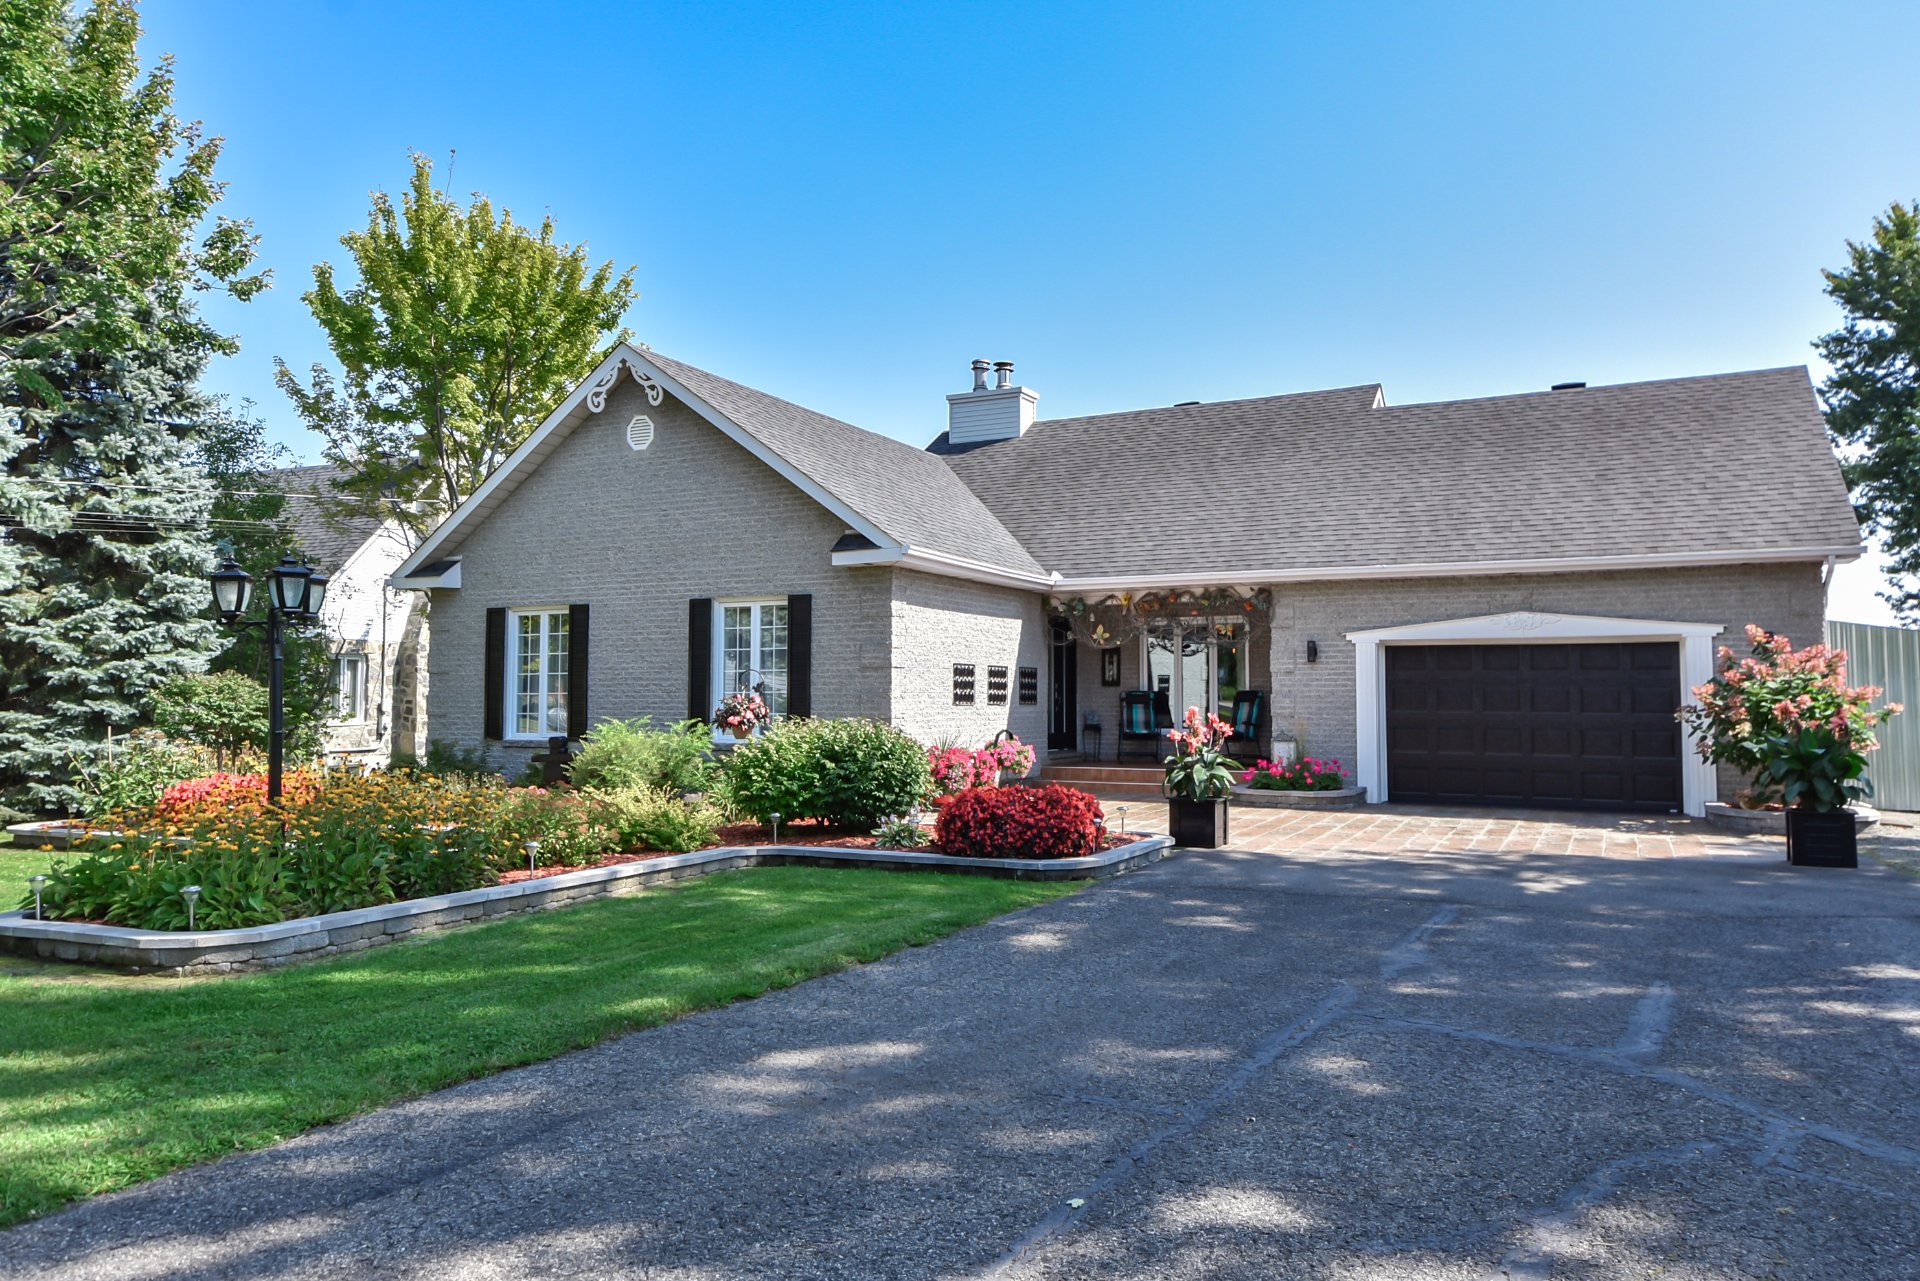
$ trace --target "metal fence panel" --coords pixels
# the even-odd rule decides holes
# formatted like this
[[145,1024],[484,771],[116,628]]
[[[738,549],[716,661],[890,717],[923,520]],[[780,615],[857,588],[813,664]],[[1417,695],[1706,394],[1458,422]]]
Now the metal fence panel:
[[1920,811],[1920,630],[1834,621],[1826,622],[1828,644],[1848,652],[1847,678],[1850,684],[1880,686],[1885,692],[1882,700],[1904,704],[1907,710],[1879,728],[1879,749],[1868,755],[1868,776],[1874,785],[1873,804],[1879,808],[1900,811]]

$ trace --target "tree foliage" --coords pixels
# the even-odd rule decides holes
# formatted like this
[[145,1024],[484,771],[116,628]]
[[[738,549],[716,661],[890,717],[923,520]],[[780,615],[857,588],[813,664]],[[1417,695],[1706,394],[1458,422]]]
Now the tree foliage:
[[154,687],[202,664],[216,637],[206,609],[211,485],[193,466],[193,446],[208,407],[194,387],[209,357],[234,345],[198,317],[192,294],[219,286],[243,300],[267,285],[265,275],[248,274],[256,244],[247,224],[213,214],[222,189],[212,176],[220,144],[172,113],[173,72],[165,59],[143,74],[135,53],[139,24],[132,0],[99,0],[78,14],[60,0],[0,0],[0,430],[0,793],[43,812],[72,804],[71,766],[112,728],[139,723]]
[[[256,593],[266,592],[267,575],[285,552],[298,549],[291,504],[297,502],[332,507],[331,495],[287,492],[286,469],[292,460],[289,450],[266,439],[265,424],[248,400],[236,407],[216,398],[205,420],[194,450],[195,465],[213,484],[211,515],[223,552],[230,553],[255,579]],[[331,712],[332,670],[329,641],[315,630],[289,630],[285,637],[284,698],[288,761],[309,760],[320,751],[322,726]],[[268,679],[270,657],[263,628],[227,628],[209,666],[214,673],[236,673],[261,683]]]
[[616,276],[610,260],[590,269],[584,247],[557,243],[551,216],[534,231],[477,194],[466,208],[433,187],[431,161],[415,154],[411,180],[397,210],[386,192],[375,193],[366,229],[341,237],[357,271],[357,282],[342,289],[329,262],[314,267],[315,286],[303,296],[330,342],[340,373],[316,363],[305,385],[281,360],[276,378],[307,425],[326,438],[326,458],[354,472],[350,488],[369,509],[388,514],[395,499],[424,508],[402,513],[422,529],[469,494],[627,331],[615,328],[633,298],[632,267]]
[[1816,347],[1833,370],[1823,387],[1829,429],[1836,442],[1851,447],[1843,465],[1862,519],[1883,544],[1898,585],[1885,596],[1905,618],[1920,614],[1920,203],[1895,204],[1873,222],[1871,237],[1863,243],[1848,242],[1848,266],[1825,273],[1827,294],[1845,310],[1844,327],[1817,340]]

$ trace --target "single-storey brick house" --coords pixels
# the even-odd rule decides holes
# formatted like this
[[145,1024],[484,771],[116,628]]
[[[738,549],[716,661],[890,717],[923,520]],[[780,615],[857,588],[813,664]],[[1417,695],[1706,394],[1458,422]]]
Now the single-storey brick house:
[[1808,643],[1820,637],[1830,568],[1860,553],[1858,529],[1805,369],[1795,368],[1394,407],[1372,386],[1036,422],[1036,393],[976,360],[973,388],[948,396],[948,430],[923,451],[637,347],[621,345],[394,574],[394,584],[432,592],[430,723],[434,738],[484,749],[512,772],[553,733],[577,736],[598,718],[710,716],[722,693],[752,685],[787,715],[883,717],[922,738],[981,741],[1006,728],[1058,759],[1086,751],[1112,756],[1149,692],[1159,719],[1188,705],[1258,708],[1260,750],[1278,741],[1346,763],[1375,799],[1699,812],[1726,782],[1686,752],[1672,710],[1750,621]]

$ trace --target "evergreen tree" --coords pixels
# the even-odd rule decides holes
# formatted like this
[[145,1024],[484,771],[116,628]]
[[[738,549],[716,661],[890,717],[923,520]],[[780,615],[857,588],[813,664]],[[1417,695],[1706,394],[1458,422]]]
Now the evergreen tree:
[[197,317],[191,293],[217,284],[241,299],[266,286],[264,276],[247,274],[256,245],[247,224],[210,216],[222,192],[212,175],[220,144],[172,114],[172,68],[167,60],[143,75],[137,60],[138,17],[132,0],[99,0],[77,15],[61,0],[0,0],[0,406],[4,556],[0,561],[0,796],[43,813],[71,805],[70,764],[109,731],[142,720],[152,691],[171,676],[201,668],[218,639],[208,606],[210,480],[191,464],[207,404],[194,388],[210,356],[234,346]]
[[1883,543],[1894,580],[1894,590],[1881,594],[1909,621],[1920,615],[1920,200],[1908,206],[1897,202],[1874,221],[1869,241],[1848,243],[1848,266],[1825,273],[1826,291],[1845,311],[1845,325],[1814,344],[1833,369],[1823,388],[1829,430],[1837,443],[1855,448],[1843,453],[1843,467],[1862,521]]

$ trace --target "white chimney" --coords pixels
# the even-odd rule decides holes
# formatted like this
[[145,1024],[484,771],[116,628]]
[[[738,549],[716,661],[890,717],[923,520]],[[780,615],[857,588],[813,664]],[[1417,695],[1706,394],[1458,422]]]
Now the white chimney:
[[[1012,382],[1013,361],[972,361],[973,387],[971,391],[947,395],[949,413],[948,446],[966,446],[1010,439],[1021,436],[1034,420],[1038,393]],[[996,374],[996,385],[989,389],[986,376],[990,367]]]

